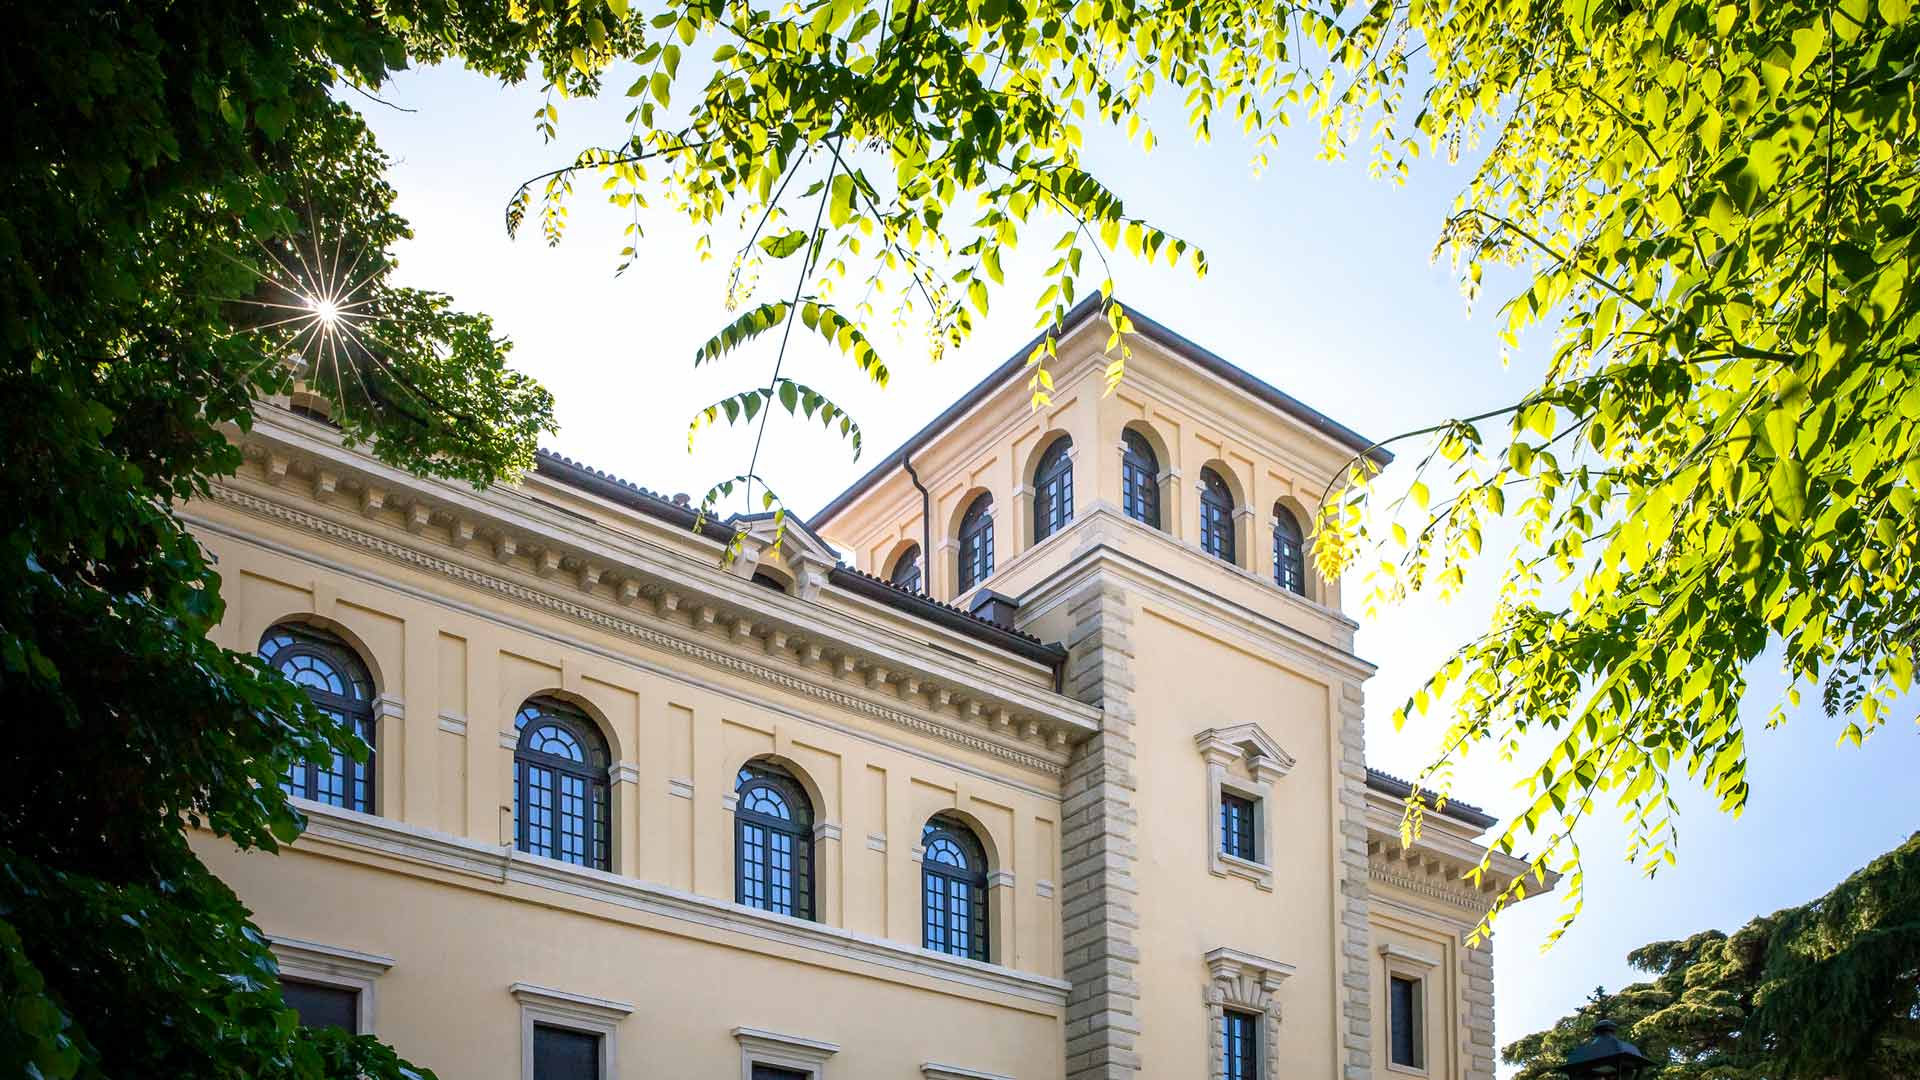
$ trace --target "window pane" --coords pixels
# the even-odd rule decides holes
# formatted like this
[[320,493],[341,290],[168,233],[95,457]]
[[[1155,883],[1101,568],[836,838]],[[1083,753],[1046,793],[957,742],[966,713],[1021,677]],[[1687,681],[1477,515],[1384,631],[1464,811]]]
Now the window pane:
[[1390,977],[1389,1021],[1392,1063],[1414,1068],[1423,1067],[1423,1040],[1420,1027],[1420,988],[1418,980]]
[[600,1035],[537,1024],[534,1028],[534,1080],[600,1080]]
[[755,1063],[752,1068],[751,1075],[751,1080],[809,1080],[811,1074],[802,1071],[780,1067]]
[[1258,856],[1255,831],[1255,805],[1253,801],[1230,793],[1223,793],[1221,801],[1221,843],[1223,852],[1241,859],[1256,860]]
[[1258,1016],[1227,1009],[1222,1017],[1223,1080],[1259,1080],[1258,1061]]
[[301,1025],[310,1028],[338,1028],[358,1035],[358,991],[347,988],[283,979],[281,984],[284,1000],[299,1016]]

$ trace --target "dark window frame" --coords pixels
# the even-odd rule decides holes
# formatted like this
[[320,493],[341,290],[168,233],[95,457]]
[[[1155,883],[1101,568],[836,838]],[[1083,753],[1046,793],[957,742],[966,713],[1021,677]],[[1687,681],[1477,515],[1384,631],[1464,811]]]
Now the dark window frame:
[[1251,862],[1259,862],[1258,832],[1258,799],[1223,789],[1220,802],[1220,841],[1222,853]]
[[[514,833],[516,850],[602,871],[611,871],[612,834],[609,773],[611,758],[609,747],[597,724],[578,709],[552,698],[536,697],[525,702],[514,718],[518,738],[514,753]],[[573,741],[580,751],[581,760],[535,748],[532,741],[545,731],[559,731]],[[530,812],[544,772],[548,784],[545,827],[537,829]],[[566,798],[581,798],[582,826],[577,834],[567,830]],[[568,790],[567,780],[578,781],[582,788],[576,797]],[[578,857],[568,850],[568,839],[578,840]],[[536,840],[544,850],[536,850]]]
[[1156,529],[1161,529],[1159,477],[1160,467],[1157,456],[1148,440],[1136,430],[1129,428],[1122,432],[1122,507],[1125,515]]
[[1200,522],[1200,546],[1204,552],[1231,564],[1237,564],[1235,529],[1236,506],[1231,489],[1215,470],[1209,467],[1201,471]]
[[1307,595],[1306,586],[1304,547],[1305,532],[1297,518],[1282,504],[1276,504],[1274,508],[1272,576],[1276,586],[1303,597]]
[[923,571],[921,552],[918,544],[913,544],[900,554],[894,562],[889,574],[889,581],[893,584],[912,592],[918,593],[922,591]]
[[958,531],[959,564],[957,569],[959,593],[965,593],[991,577],[994,570],[994,544],[993,501],[991,493],[982,493],[971,502],[962,517]]
[[[742,767],[736,777],[734,856],[736,902],[751,908],[816,922],[813,808],[810,797],[797,779],[785,768],[767,761],[752,761]],[[756,809],[754,794],[765,790],[787,809],[785,818]],[[780,838],[788,842],[786,878],[783,884],[776,877],[783,872],[775,858]],[[777,895],[783,888],[788,896],[783,903]],[[759,895],[753,895],[749,886],[758,886]]]
[[[1388,982],[1388,998],[1387,1007],[1390,1063],[1412,1069],[1425,1069],[1424,979],[1390,972]],[[1404,1022],[1399,1014],[1403,1007],[1405,1014]],[[1406,990],[1403,1003],[1402,987]]]
[[[970,826],[951,818],[936,815],[922,827],[922,907],[923,949],[990,963],[991,956],[989,894],[989,874],[984,846]],[[956,913],[955,899],[965,903],[966,911]],[[958,857],[968,865],[957,866],[945,858]]]
[[1258,1013],[1228,1008],[1221,1012],[1221,1080],[1261,1080],[1260,1065],[1260,1041],[1262,1018]]
[[[533,1050],[533,1080],[567,1080],[580,1075],[576,1072],[564,1073],[555,1078],[553,1056],[543,1056],[542,1032],[563,1036],[565,1041],[573,1043],[576,1048],[583,1044],[591,1048],[585,1075],[592,1080],[604,1080],[603,1071],[606,1033],[536,1020],[532,1024]],[[559,1054],[558,1047],[547,1049],[547,1055]]]
[[[257,653],[269,666],[301,687],[315,706],[360,737],[368,746],[367,758],[360,763],[335,753],[332,768],[300,760],[292,765],[281,786],[289,795],[368,814],[375,814],[378,803],[376,783],[377,722],[374,707],[376,695],[370,669],[356,650],[336,635],[315,627],[283,622],[270,628],[262,637]],[[301,681],[293,668],[301,661],[324,665],[343,688],[339,693]],[[339,790],[337,797],[322,780],[337,779]]]
[[[284,1004],[298,1015],[301,1026],[310,1028],[333,1026],[355,1035],[368,1033],[360,1031],[361,988],[283,974],[279,979]],[[294,1000],[300,992],[313,993],[319,997],[345,1000],[348,1023],[342,1025],[315,1024],[303,1009]],[[289,996],[287,991],[290,986],[299,988],[295,996]]]
[[1073,494],[1072,439],[1062,434],[1050,444],[1037,463],[1033,480],[1033,526],[1034,542],[1038,543],[1064,528],[1073,521]]

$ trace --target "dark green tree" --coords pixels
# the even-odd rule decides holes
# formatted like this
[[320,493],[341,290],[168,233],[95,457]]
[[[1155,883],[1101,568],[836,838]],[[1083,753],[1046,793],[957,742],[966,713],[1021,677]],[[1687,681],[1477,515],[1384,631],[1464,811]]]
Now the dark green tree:
[[1552,1078],[1570,1051],[1590,1037],[1594,1022],[1604,1017],[1620,1023],[1622,1033],[1659,1064],[1657,1080],[1823,1080],[1920,1076],[1920,833],[1814,901],[1754,919],[1730,936],[1717,930],[1643,946],[1629,954],[1630,965],[1652,977],[1611,993],[1597,989],[1579,1009],[1550,1028],[1513,1041],[1501,1053],[1520,1080]]

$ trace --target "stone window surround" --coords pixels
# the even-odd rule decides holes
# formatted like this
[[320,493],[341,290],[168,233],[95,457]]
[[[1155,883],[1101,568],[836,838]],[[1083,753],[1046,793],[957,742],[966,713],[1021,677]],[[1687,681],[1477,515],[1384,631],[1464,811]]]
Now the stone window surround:
[[375,992],[376,981],[391,968],[395,961],[391,957],[286,937],[270,937],[269,944],[282,977],[298,981],[350,990],[356,992],[356,1025],[358,1034],[375,1034],[377,1016]]
[[838,1044],[743,1026],[732,1029],[732,1034],[741,1049],[741,1080],[752,1080],[752,1068],[757,1064],[796,1070],[805,1074],[809,1080],[825,1080],[827,1061],[841,1049]]
[[521,1080],[535,1080],[535,1028],[537,1024],[595,1035],[599,1037],[599,1077],[610,1078],[617,1075],[617,1027],[633,1010],[634,1006],[628,1003],[568,992],[525,982],[513,982],[507,989],[520,1004],[521,1030]]
[[1295,970],[1294,965],[1227,947],[1217,947],[1204,955],[1208,976],[1204,997],[1208,1027],[1208,1056],[1206,1078],[1220,1080],[1225,1072],[1224,1048],[1221,1031],[1224,1014],[1228,1009],[1260,1016],[1257,1053],[1258,1080],[1277,1080],[1279,1073],[1277,1048],[1282,1014],[1276,991]]
[[[1264,892],[1273,890],[1272,832],[1267,811],[1274,785],[1292,769],[1296,761],[1256,724],[1248,723],[1226,728],[1208,728],[1195,735],[1195,743],[1207,765],[1207,804],[1209,872],[1219,877],[1236,876],[1251,881]],[[1250,861],[1224,852],[1221,830],[1221,801],[1224,793],[1234,794],[1253,802],[1256,858]],[[1232,773],[1231,766],[1244,762],[1252,776],[1251,782]]]
[[1428,1046],[1422,1045],[1418,1048],[1422,1065],[1409,1066],[1392,1061],[1392,1012],[1390,996],[1393,978],[1399,978],[1414,982],[1416,989],[1415,1009],[1421,1014],[1417,1030],[1423,1044],[1433,1027],[1428,1012],[1430,975],[1441,964],[1438,959],[1394,943],[1385,943],[1378,948],[1385,967],[1385,984],[1390,999],[1384,1003],[1382,1021],[1385,1034],[1385,1067],[1391,1072],[1415,1076],[1428,1076]]
[[924,1062],[920,1069],[924,1080],[1015,1080],[1007,1075],[934,1062]]

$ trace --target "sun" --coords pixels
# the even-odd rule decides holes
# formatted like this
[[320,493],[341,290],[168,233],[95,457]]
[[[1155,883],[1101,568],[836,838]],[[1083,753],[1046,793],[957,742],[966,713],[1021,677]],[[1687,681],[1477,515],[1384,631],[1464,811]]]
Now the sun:
[[337,302],[329,297],[309,299],[307,306],[314,317],[323,324],[330,326],[336,323],[342,314]]

